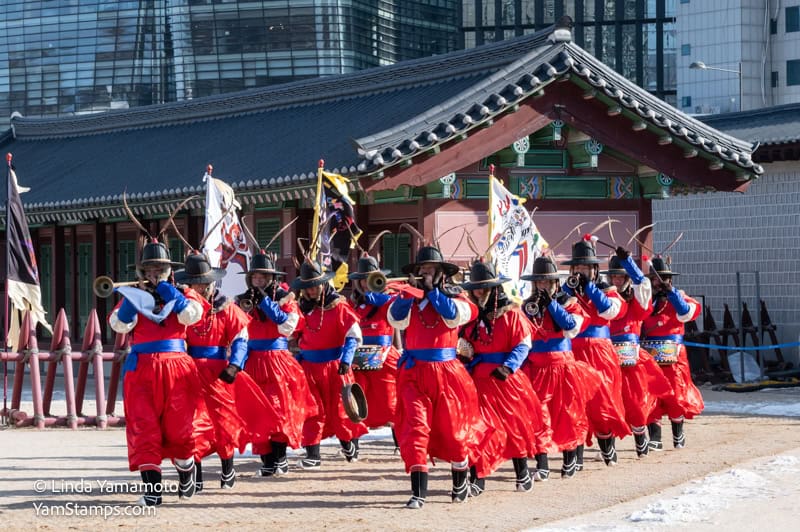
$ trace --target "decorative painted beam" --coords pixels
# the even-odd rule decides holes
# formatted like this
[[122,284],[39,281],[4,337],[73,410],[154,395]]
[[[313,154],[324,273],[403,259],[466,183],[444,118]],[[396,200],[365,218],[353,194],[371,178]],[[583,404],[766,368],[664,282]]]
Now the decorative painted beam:
[[[547,126],[552,120],[546,113],[538,111],[527,101],[521,104],[518,112],[500,116],[496,119],[493,127],[473,129],[466,141],[458,142],[448,142],[443,145],[440,153],[435,156],[416,161],[413,166],[406,168],[392,166],[385,171],[386,177],[382,180],[370,179],[362,179],[361,183],[366,191],[393,190],[403,185],[414,187],[422,186],[434,180],[438,176],[442,176],[466,167],[509,146],[518,139],[525,137]],[[552,98],[551,102],[544,101],[545,106],[551,109],[556,97],[548,95],[548,100]]]

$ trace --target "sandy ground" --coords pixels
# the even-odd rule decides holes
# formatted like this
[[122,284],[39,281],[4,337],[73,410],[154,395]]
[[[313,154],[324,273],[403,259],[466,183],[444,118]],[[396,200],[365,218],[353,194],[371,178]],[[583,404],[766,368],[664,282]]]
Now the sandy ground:
[[[5,529],[59,529],[74,527],[98,529],[161,526],[169,529],[189,526],[279,530],[523,530],[551,524],[571,518],[564,526],[583,530],[587,522],[599,525],[604,515],[611,529],[620,529],[622,516],[643,507],[657,495],[664,498],[683,484],[750,463],[764,464],[787,451],[800,456],[800,419],[739,414],[707,414],[687,423],[687,448],[654,453],[642,460],[636,458],[631,438],[619,443],[620,464],[607,469],[594,449],[587,450],[586,470],[571,480],[561,480],[556,473],[549,482],[537,483],[532,493],[514,493],[513,470],[509,462],[487,483],[487,492],[463,504],[451,504],[449,465],[441,464],[431,470],[428,502],[420,512],[402,509],[410,494],[408,478],[390,440],[385,437],[363,441],[361,461],[349,465],[333,445],[323,447],[323,469],[314,472],[302,471],[293,466],[288,476],[276,480],[255,477],[258,465],[253,457],[238,458],[239,481],[232,491],[224,491],[218,488],[219,462],[214,456],[205,463],[207,489],[186,503],[169,494],[164,504],[151,516],[130,515],[137,495],[123,492],[138,477],[127,470],[124,430],[10,429],[0,430],[0,448],[3,452],[0,479],[0,521]],[[718,404],[758,403],[764,396],[703,391]],[[745,530],[758,516],[748,509],[735,523]],[[774,395],[787,405],[797,404],[800,393]],[[178,481],[173,469],[165,464],[165,478],[170,484]],[[765,508],[780,513],[782,504],[765,498]],[[561,459],[553,454],[550,467],[557,473]],[[89,512],[112,512],[106,519]]]

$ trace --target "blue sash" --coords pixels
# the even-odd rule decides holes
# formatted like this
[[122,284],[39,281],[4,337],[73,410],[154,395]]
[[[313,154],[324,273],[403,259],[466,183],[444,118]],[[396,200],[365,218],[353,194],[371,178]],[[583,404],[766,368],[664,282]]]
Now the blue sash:
[[412,350],[408,349],[404,350],[398,362],[398,369],[402,368],[405,363],[405,369],[411,369],[415,364],[415,360],[419,360],[431,362],[441,362],[456,359],[456,348],[432,348],[430,349],[416,349]]
[[533,342],[531,353],[556,352],[571,351],[571,341],[566,338],[554,338],[556,339],[544,340],[537,340]]
[[610,332],[608,326],[590,326],[583,332],[579,334],[576,338],[610,338]]
[[639,339],[638,335],[634,334],[623,334],[619,335],[615,335],[611,337],[612,343],[632,343],[639,344]]
[[288,343],[287,339],[283,337],[272,339],[268,339],[248,340],[248,350],[253,351],[263,351],[286,350],[288,349]]
[[475,354],[473,358],[469,363],[467,367],[470,369],[474,368],[477,364],[484,363],[503,364],[508,356],[508,353],[496,352],[494,353],[489,353]]
[[392,343],[392,336],[388,335],[378,335],[376,336],[364,336],[363,339],[362,345],[371,345],[390,346]]
[[335,348],[316,350],[301,350],[299,354],[298,361],[307,360],[316,363],[323,363],[339,359],[342,351],[342,347],[335,347]]
[[186,352],[186,345],[184,340],[172,339],[170,340],[161,340],[149,342],[145,342],[131,345],[131,350],[126,358],[122,369],[123,375],[128,371],[134,371],[138,364],[138,356],[141,354],[147,354],[167,352]]
[[225,360],[227,356],[227,348],[222,346],[189,346],[188,352],[191,357],[197,359],[214,359]]

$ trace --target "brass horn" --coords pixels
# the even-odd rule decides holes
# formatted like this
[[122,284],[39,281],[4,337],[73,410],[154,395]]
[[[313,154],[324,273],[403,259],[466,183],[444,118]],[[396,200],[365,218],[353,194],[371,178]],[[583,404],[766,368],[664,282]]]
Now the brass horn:
[[249,313],[254,307],[254,303],[252,299],[247,298],[245,299],[240,299],[238,303],[240,307],[245,313]]
[[[381,293],[385,291],[388,283],[398,281],[407,281],[410,277],[400,277],[388,278],[382,271],[375,271],[368,274],[366,280],[366,288],[371,292]],[[418,276],[413,279],[421,279],[423,278]]]
[[139,281],[119,282],[115,283],[111,277],[107,276],[98,276],[93,283],[93,291],[96,296],[102,298],[108,298],[113,294],[114,288],[124,286],[134,286],[139,284]]

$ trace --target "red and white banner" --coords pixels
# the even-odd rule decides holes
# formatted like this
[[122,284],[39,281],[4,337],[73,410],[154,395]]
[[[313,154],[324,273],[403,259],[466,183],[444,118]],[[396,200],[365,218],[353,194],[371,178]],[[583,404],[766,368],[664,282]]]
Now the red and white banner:
[[202,250],[208,257],[212,267],[218,267],[226,270],[227,274],[220,282],[219,290],[223,294],[231,297],[245,292],[247,288],[244,275],[239,275],[247,271],[251,255],[246,237],[236,210],[242,207],[235,199],[233,189],[226,183],[206,173],[204,177],[207,187],[204,233],[206,237]]
[[531,273],[534,260],[541,255],[547,247],[547,243],[539,232],[529,213],[523,206],[524,200],[513,194],[503,186],[502,182],[490,176],[491,189],[490,193],[489,226],[489,243],[496,242],[490,251],[498,273],[513,280],[505,285],[509,295],[523,299],[527,298],[531,292],[531,283],[527,281],[519,281],[520,276]]

